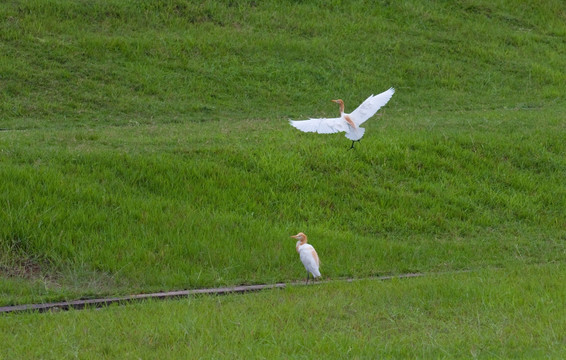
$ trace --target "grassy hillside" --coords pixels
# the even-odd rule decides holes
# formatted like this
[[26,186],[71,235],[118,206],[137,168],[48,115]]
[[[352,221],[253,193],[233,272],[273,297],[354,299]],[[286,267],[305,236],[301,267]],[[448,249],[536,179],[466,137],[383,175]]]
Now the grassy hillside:
[[[91,3],[56,0],[0,3],[0,112],[0,240],[0,303],[17,303],[41,298],[291,280],[304,275],[289,235],[304,231],[320,253],[325,278],[393,273],[509,266],[566,261],[566,188],[565,67],[566,10],[562,2],[465,1],[457,2],[328,2],[266,2],[104,1]],[[337,107],[328,100],[342,97],[350,111],[368,96],[392,86],[398,91],[378,116],[368,122],[366,135],[355,151],[347,151],[349,142],[341,135],[302,134],[288,125],[286,119],[336,115]]]
[[5,1],[0,7],[1,15],[2,122],[5,128],[92,126],[98,124],[161,123],[234,119],[284,119],[336,112],[328,100],[340,95],[349,106],[354,106],[370,94],[394,86],[399,90],[392,108],[413,114],[434,110],[452,111],[511,108],[541,108],[564,100],[564,38],[566,34],[566,16],[562,1],[480,1],[379,1],[320,2],[262,1],[148,1],[109,0],[87,3],[68,0]]

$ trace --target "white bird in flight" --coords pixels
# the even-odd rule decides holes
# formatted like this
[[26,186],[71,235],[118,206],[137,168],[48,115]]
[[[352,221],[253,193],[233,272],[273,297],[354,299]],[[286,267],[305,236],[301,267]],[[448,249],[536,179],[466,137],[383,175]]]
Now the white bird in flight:
[[388,102],[394,93],[394,89],[391,88],[386,91],[377,95],[372,95],[365,100],[359,107],[349,114],[344,113],[344,102],[340,99],[332,101],[340,105],[340,118],[322,118],[296,121],[290,119],[290,124],[296,128],[304,132],[314,132],[322,134],[326,134],[340,132],[346,132],[345,136],[353,142],[350,149],[354,148],[354,141],[360,141],[366,129],[359,126],[371,117],[383,106]]
[[309,277],[309,273],[312,274],[314,279],[321,276],[319,269],[319,259],[316,251],[313,246],[307,243],[307,237],[304,233],[300,232],[298,234],[290,237],[298,240],[296,244],[296,250],[299,254],[301,260],[307,271],[307,275],[306,282],[308,284]]

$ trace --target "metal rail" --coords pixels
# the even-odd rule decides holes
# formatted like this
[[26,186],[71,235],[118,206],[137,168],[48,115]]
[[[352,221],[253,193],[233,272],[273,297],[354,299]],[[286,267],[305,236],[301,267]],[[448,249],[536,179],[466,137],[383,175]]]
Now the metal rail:
[[[157,300],[177,299],[194,295],[220,295],[244,293],[286,287],[287,283],[278,283],[274,284],[254,285],[247,285],[228,287],[197,289],[130,295],[126,296],[91,299],[83,299],[68,301],[34,304],[28,304],[5,306],[0,306],[0,314],[30,312],[39,312],[68,310],[72,309],[99,308],[114,304],[124,305],[125,304],[148,299]],[[446,274],[446,272],[439,273],[414,273],[386,276],[379,276],[370,278],[376,280],[386,280],[412,278],[425,276]],[[327,283],[337,281],[344,281],[351,282],[361,280],[365,280],[368,278],[362,278],[358,279],[342,279],[322,281],[316,283]],[[463,271],[447,272],[452,274],[462,272],[469,272],[463,269]],[[298,285],[303,284],[302,282],[289,283],[289,285]]]
[[39,312],[91,308],[98,308],[114,304],[124,304],[147,299],[161,300],[170,299],[181,298],[193,295],[222,295],[234,293],[244,293],[276,288],[283,288],[287,285],[281,282],[276,284],[240,286],[202,289],[163,292],[131,295],[119,297],[115,297],[91,299],[84,299],[49,303],[16,305],[0,307],[0,313]]

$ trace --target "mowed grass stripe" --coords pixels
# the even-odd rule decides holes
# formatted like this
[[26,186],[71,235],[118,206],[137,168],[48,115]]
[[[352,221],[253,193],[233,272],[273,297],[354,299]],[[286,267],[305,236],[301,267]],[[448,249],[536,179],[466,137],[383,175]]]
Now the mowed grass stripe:
[[150,301],[125,307],[112,307],[96,310],[10,315],[0,316],[0,356],[8,358],[60,358],[76,356],[82,358],[118,357],[123,358],[191,357],[196,358],[292,358],[349,357],[372,358],[379,356],[394,358],[500,358],[559,359],[565,357],[566,309],[564,301],[566,271],[562,263],[502,269],[488,269],[466,273],[381,282],[369,280],[324,283],[317,286],[291,286],[281,290],[256,293],[248,296],[195,297],[174,301]]

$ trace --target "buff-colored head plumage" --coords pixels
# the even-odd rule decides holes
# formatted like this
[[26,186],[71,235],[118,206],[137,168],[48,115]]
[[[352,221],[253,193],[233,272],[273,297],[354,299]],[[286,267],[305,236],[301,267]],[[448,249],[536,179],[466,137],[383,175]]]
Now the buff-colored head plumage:
[[299,250],[299,246],[300,246],[307,243],[307,236],[302,232],[300,232],[296,235],[291,236],[291,238],[294,238],[298,240],[296,247],[297,253]]
[[307,241],[307,237],[304,233],[300,232],[296,235],[291,236],[291,237],[296,239],[300,241],[302,243],[306,243]]
[[341,114],[344,113],[344,109],[345,109],[344,103],[342,99],[339,99],[335,100],[331,100],[331,101],[339,104],[340,106],[340,112]]

